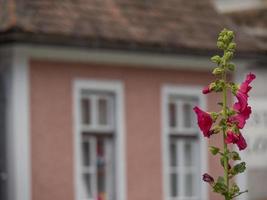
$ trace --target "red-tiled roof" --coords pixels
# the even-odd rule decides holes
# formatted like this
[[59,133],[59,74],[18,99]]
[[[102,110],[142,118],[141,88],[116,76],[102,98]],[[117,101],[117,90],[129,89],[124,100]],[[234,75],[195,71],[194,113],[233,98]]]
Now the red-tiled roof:
[[[215,42],[219,31],[224,27],[231,28],[237,30],[237,28],[222,16],[216,12],[210,0],[0,0],[0,42],[14,41],[20,41],[56,44],[87,46],[124,48],[131,49],[147,49],[151,50],[160,49],[168,52],[185,51],[208,51],[216,49]],[[237,42],[240,50],[249,51],[259,51],[258,47],[254,44],[253,39],[247,37],[242,33],[237,31]]]
[[258,39],[259,43],[263,48],[267,49],[267,9],[266,7],[264,8],[247,10],[229,13],[227,15],[238,25],[250,34],[252,35]]

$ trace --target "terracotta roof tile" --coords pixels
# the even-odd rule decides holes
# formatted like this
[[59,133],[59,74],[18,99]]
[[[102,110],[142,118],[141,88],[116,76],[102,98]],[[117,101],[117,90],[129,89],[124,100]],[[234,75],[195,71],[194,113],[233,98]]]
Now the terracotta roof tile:
[[267,50],[267,8],[261,8],[259,9],[254,9],[242,11],[227,13],[227,16],[231,18],[236,24],[242,28],[251,35],[257,38],[259,42],[259,43],[263,48]]
[[[0,0],[0,22],[1,20],[0,29],[2,33],[7,32],[15,28],[20,31],[20,35],[15,34],[16,40],[34,40],[40,42],[63,43],[67,45],[74,43],[81,44],[88,47],[92,43],[96,43],[101,46],[110,43],[120,46],[122,44],[127,47],[140,48],[146,47],[166,49],[172,51],[188,49],[201,50],[216,50],[215,43],[218,32],[224,27],[228,27],[238,31],[236,26],[216,12],[210,0],[12,0],[15,7],[14,13],[6,13],[10,0]],[[246,51],[258,51],[259,49],[254,43],[253,39],[248,37],[241,32],[238,32],[238,37],[239,49]],[[16,16],[16,23],[11,23],[11,15]]]

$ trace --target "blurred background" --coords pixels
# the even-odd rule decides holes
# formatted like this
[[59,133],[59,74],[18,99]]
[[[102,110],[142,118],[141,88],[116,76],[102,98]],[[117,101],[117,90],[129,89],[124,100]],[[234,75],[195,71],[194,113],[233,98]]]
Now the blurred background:
[[[243,131],[249,145],[248,150],[242,152],[242,157],[247,163],[248,170],[236,180],[243,191],[248,187],[249,193],[238,198],[242,200],[267,200],[267,91],[266,87],[267,80],[267,0],[55,0],[0,0],[0,200],[221,200],[219,196],[213,193],[201,180],[201,175],[207,171],[215,177],[222,172],[217,162],[207,154],[208,143],[198,131],[192,109],[196,104],[211,111],[217,109],[218,96],[213,94],[203,97],[200,93],[202,88],[215,78],[210,74],[213,67],[209,59],[213,55],[219,53],[216,46],[217,35],[224,27],[233,30],[236,35],[237,50],[235,60],[237,69],[231,80],[241,83],[247,73],[252,72],[257,76],[250,94],[250,102],[253,112],[247,126]],[[212,137],[211,144],[221,145],[221,138]]]

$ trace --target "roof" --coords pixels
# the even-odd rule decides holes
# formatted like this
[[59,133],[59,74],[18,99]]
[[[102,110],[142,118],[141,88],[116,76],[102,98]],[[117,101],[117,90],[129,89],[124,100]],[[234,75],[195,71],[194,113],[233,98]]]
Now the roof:
[[243,33],[239,31],[237,27],[215,10],[210,0],[0,0],[0,43],[13,42],[26,42],[73,46],[105,48],[111,48],[152,51],[163,51],[169,53],[183,52],[184,53],[216,51],[216,39],[219,31],[224,27],[232,29],[237,32],[237,42],[240,51],[261,51],[252,38],[248,37]]
[[259,43],[263,48],[267,49],[267,7],[261,7],[263,8],[244,10],[246,11],[240,11],[232,12],[227,14],[235,23],[241,27],[251,35],[257,38],[259,42]]

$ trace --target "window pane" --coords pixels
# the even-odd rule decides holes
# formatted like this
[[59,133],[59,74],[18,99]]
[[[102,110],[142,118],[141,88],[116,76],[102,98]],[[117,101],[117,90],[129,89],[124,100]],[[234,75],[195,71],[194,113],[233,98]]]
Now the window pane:
[[193,183],[194,183],[193,179],[193,175],[190,173],[189,173],[185,175],[185,195],[188,197],[194,196],[194,192],[192,191],[194,191],[194,187]]
[[169,109],[168,107],[169,111],[169,126],[172,127],[176,127],[177,125],[177,109],[175,103],[169,103]]
[[184,103],[183,108],[184,122],[184,126],[185,128],[189,128],[192,127],[192,108],[191,104],[187,103]]
[[178,195],[178,175],[174,173],[173,173],[171,174],[170,175],[170,185],[171,193],[171,197],[177,197]]
[[89,141],[83,141],[82,144],[83,164],[85,166],[90,166],[90,148]]
[[104,199],[106,188],[105,190],[106,178],[106,168],[105,151],[105,142],[104,138],[98,138],[97,141],[97,169],[98,191],[98,198],[100,199]]
[[83,174],[83,178],[84,194],[84,198],[92,198],[93,196],[92,191],[91,178],[92,178],[90,174],[86,173],[87,174]]
[[91,112],[90,109],[91,111],[90,104],[90,99],[83,99],[81,100],[82,112],[82,123],[85,124],[89,124],[91,123],[90,112]]
[[184,145],[185,161],[185,165],[188,166],[192,166],[194,164],[193,159],[194,159],[193,154],[194,154],[193,149],[193,145],[194,145],[192,141],[186,141]]
[[99,124],[103,125],[107,125],[108,123],[108,109],[107,100],[105,99],[99,99],[98,103],[99,119]]
[[170,144],[170,162],[171,166],[177,166],[177,159],[178,161],[177,155],[178,157],[177,152],[177,147],[175,142],[171,141]]

